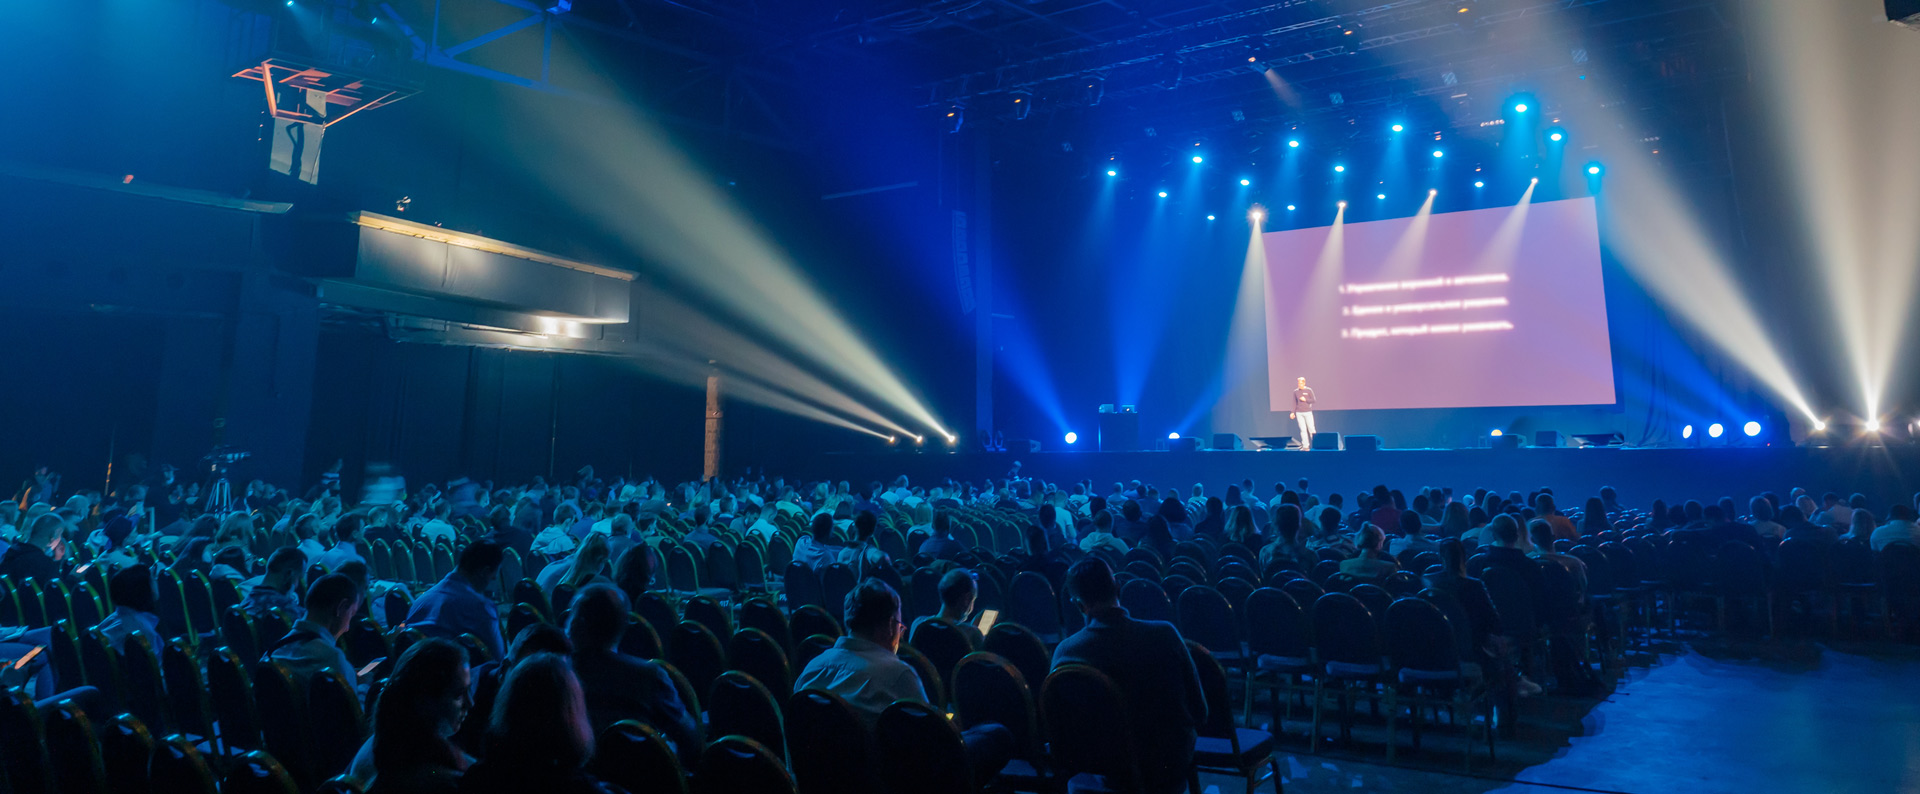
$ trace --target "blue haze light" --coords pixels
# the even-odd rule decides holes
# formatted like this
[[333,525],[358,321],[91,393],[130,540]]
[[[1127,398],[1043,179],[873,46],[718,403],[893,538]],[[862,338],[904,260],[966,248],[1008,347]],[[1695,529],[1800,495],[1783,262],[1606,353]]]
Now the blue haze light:
[[1069,445],[1075,444],[1078,439],[1077,433],[1069,431],[1065,434],[1064,439],[1065,443]]
[[1346,170],[1344,165],[1336,165],[1333,170],[1337,173],[1342,173]]
[[1250,186],[1250,180],[1244,178],[1238,181],[1241,186]]
[[1192,156],[1191,161],[1196,164],[1199,164],[1203,162],[1203,157],[1199,155],[1194,155],[1196,156]]
[[1717,422],[1709,425],[1707,432],[1711,438],[1718,438],[1722,436],[1724,432],[1724,426]]
[[1168,193],[1165,191],[1161,191],[1157,194],[1159,198],[1164,198],[1168,197]]

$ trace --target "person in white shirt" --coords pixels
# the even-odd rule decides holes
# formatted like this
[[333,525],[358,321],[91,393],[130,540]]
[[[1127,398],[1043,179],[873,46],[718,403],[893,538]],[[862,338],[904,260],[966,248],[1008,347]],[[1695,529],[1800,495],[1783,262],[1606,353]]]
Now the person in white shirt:
[[1916,512],[1914,508],[1903,504],[1896,504],[1889,509],[1889,521],[1872,532],[1870,540],[1871,548],[1878,553],[1892,543],[1901,542],[1920,546],[1920,525],[1916,525]]
[[335,524],[333,529],[336,540],[335,545],[319,556],[318,563],[331,572],[341,565],[351,561],[365,562],[366,556],[361,549],[366,545],[363,536],[364,517],[356,513],[342,516]]
[[453,543],[458,535],[456,529],[446,520],[450,512],[450,504],[444,500],[435,503],[429,510],[431,518],[423,524],[420,530],[421,537],[430,543],[435,542]]
[[1775,514],[1772,503],[1762,496],[1756,496],[1749,501],[1749,510],[1752,520],[1752,526],[1760,537],[1778,540],[1784,537],[1786,531],[1784,526],[1774,521]]
[[1127,544],[1112,533],[1113,515],[1108,511],[1103,510],[1093,516],[1090,531],[1081,537],[1078,544],[1081,550],[1090,554],[1102,548],[1109,549],[1121,555],[1125,555],[1130,550]]

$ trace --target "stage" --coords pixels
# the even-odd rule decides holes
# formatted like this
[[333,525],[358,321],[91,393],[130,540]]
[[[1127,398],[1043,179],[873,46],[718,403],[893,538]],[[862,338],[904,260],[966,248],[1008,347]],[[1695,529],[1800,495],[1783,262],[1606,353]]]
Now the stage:
[[1092,479],[1097,493],[1109,492],[1113,483],[1137,479],[1185,497],[1193,483],[1205,484],[1208,495],[1221,495],[1226,485],[1252,478],[1262,498],[1271,498],[1273,483],[1309,479],[1314,494],[1355,493],[1382,483],[1410,494],[1425,485],[1453,487],[1458,495],[1483,486],[1503,492],[1551,487],[1565,499],[1582,501],[1603,486],[1613,485],[1623,503],[1643,508],[1656,499],[1714,499],[1730,495],[1741,503],[1767,489],[1785,496],[1792,487],[1805,487],[1813,493],[1866,494],[1877,517],[1894,501],[1910,502],[1920,486],[1920,446],[1902,444],[1888,447],[1555,448],[1345,451],[1277,451],[962,453],[904,450],[888,454],[831,454],[819,456],[805,476],[859,483],[890,480],[903,474],[921,486],[949,476],[974,483],[1006,476],[1015,461],[1022,462],[1021,475],[1060,484]]

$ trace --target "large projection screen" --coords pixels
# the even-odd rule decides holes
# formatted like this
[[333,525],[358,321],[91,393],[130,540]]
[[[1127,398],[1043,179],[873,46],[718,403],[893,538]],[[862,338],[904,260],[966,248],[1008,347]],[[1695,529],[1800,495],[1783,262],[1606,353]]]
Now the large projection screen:
[[1591,197],[1265,233],[1267,346],[1271,411],[1291,411],[1296,377],[1306,377],[1321,410],[1400,409],[1611,404],[1615,399],[1595,205]]

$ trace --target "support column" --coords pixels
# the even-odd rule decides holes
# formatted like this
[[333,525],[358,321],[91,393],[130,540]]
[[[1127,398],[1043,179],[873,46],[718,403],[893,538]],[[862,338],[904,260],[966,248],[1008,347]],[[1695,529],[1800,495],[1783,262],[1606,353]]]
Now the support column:
[[992,163],[989,136],[977,130],[973,135],[974,142],[972,203],[973,263],[974,320],[976,343],[975,369],[976,437],[990,438],[995,426],[994,415],[994,301],[991,190]]
[[717,369],[710,369],[706,381],[706,401],[704,435],[703,480],[710,481],[717,480],[720,474],[721,438],[723,419],[720,400],[721,390],[721,378]]

